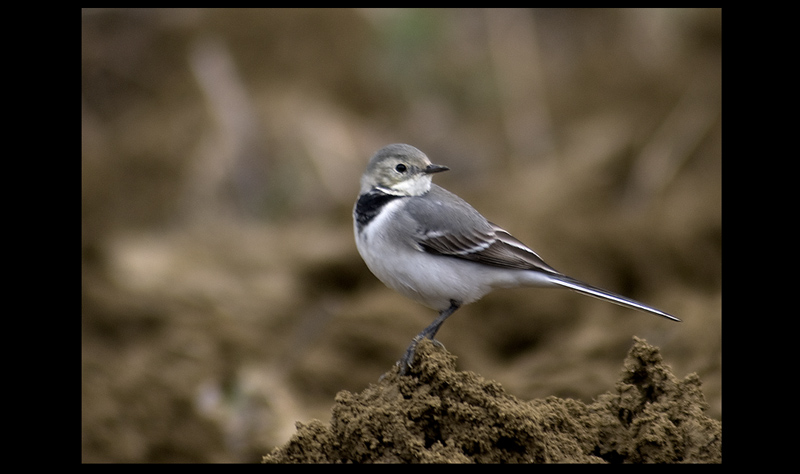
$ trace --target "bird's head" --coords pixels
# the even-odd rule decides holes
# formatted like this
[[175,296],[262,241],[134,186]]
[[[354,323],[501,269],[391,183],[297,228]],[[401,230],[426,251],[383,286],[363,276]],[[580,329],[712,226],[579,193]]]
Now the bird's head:
[[402,196],[418,196],[424,194],[430,190],[433,173],[450,170],[445,166],[433,164],[425,154],[413,146],[402,144],[393,144],[380,149],[370,160],[364,174],[361,179],[361,194],[367,192],[374,188],[378,188],[387,193]]

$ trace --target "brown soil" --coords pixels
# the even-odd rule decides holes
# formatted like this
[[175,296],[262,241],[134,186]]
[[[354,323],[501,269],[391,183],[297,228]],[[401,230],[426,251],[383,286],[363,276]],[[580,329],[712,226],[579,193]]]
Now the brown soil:
[[[345,428],[330,416],[334,398],[340,393],[336,417],[362,397],[382,400],[393,394],[430,394],[429,416],[438,415],[440,429],[416,419],[420,453],[455,453],[458,435],[442,429],[462,393],[480,392],[476,376],[443,369],[436,376],[388,377],[371,387],[437,314],[385,287],[367,268],[354,246],[352,211],[365,165],[376,149],[396,141],[411,144],[452,170],[434,179],[539,253],[546,262],[567,275],[670,312],[684,321],[676,323],[565,291],[529,289],[500,290],[459,310],[436,336],[458,359],[458,368],[491,377],[494,408],[528,400],[525,409],[565,406],[576,412],[600,407],[634,335],[656,345],[676,375],[699,374],[710,418],[722,420],[721,9],[214,9],[82,9],[81,460],[85,463],[255,463],[293,437],[296,421],[322,420],[299,431],[304,436],[317,429],[321,440]],[[588,455],[610,461],[635,460],[618,442]],[[523,459],[515,445],[531,439],[506,435],[499,447]],[[435,368],[452,364],[441,352],[424,350]],[[523,446],[531,458],[559,457],[532,444]],[[675,459],[697,460],[678,442]],[[498,432],[511,422],[495,419]],[[480,454],[475,447],[456,459]]]
[[396,367],[378,383],[357,394],[342,390],[336,397],[330,425],[314,420],[307,424],[297,423],[297,432],[288,443],[263,459],[267,463],[397,463],[530,463],[721,463],[721,422],[704,415],[708,406],[700,389],[701,381],[695,373],[679,381],[663,361],[659,349],[636,337],[634,344],[625,360],[622,373],[614,390],[600,395],[592,404],[554,397],[524,401],[506,392],[500,384],[468,371],[456,371],[454,355],[426,341],[419,345],[415,365],[407,376],[399,376]]

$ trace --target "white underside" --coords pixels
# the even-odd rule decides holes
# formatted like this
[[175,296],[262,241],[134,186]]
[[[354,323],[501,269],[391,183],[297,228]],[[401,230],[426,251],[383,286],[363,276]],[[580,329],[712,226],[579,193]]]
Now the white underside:
[[407,297],[436,310],[449,308],[451,299],[466,304],[476,301],[494,289],[524,286],[554,287],[558,285],[542,272],[501,268],[477,263],[452,257],[434,255],[414,247],[412,242],[399,241],[396,235],[389,235],[386,224],[402,203],[400,199],[387,204],[381,213],[359,234],[356,229],[356,243],[359,252],[372,273],[386,285]]

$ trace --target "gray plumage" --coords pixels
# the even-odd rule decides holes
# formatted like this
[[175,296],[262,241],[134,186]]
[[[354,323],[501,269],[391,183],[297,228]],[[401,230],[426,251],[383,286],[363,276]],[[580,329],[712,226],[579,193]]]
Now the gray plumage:
[[678,321],[674,316],[631,299],[589,285],[562,274],[548,265],[534,252],[503,229],[487,220],[464,200],[431,182],[431,175],[449,168],[432,164],[426,155],[410,145],[394,144],[379,150],[371,159],[361,181],[361,193],[354,209],[354,229],[358,250],[370,270],[387,286],[414,300],[439,311],[439,317],[413,340],[399,364],[403,373],[413,360],[416,343],[425,336],[432,339],[445,319],[461,306],[478,300],[493,289],[525,286],[566,288],[627,307]]

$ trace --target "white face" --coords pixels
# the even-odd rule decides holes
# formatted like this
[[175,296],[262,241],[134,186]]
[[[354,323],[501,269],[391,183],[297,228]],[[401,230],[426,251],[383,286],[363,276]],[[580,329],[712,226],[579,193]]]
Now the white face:
[[378,187],[391,194],[411,196],[416,196],[424,194],[430,190],[432,180],[432,176],[424,171],[430,162],[419,157],[391,156],[370,164],[362,179],[362,192],[366,192],[373,187]]
[[407,178],[394,184],[390,189],[409,196],[418,196],[424,194],[430,190],[432,181],[432,176],[424,173],[418,173],[405,177]]

